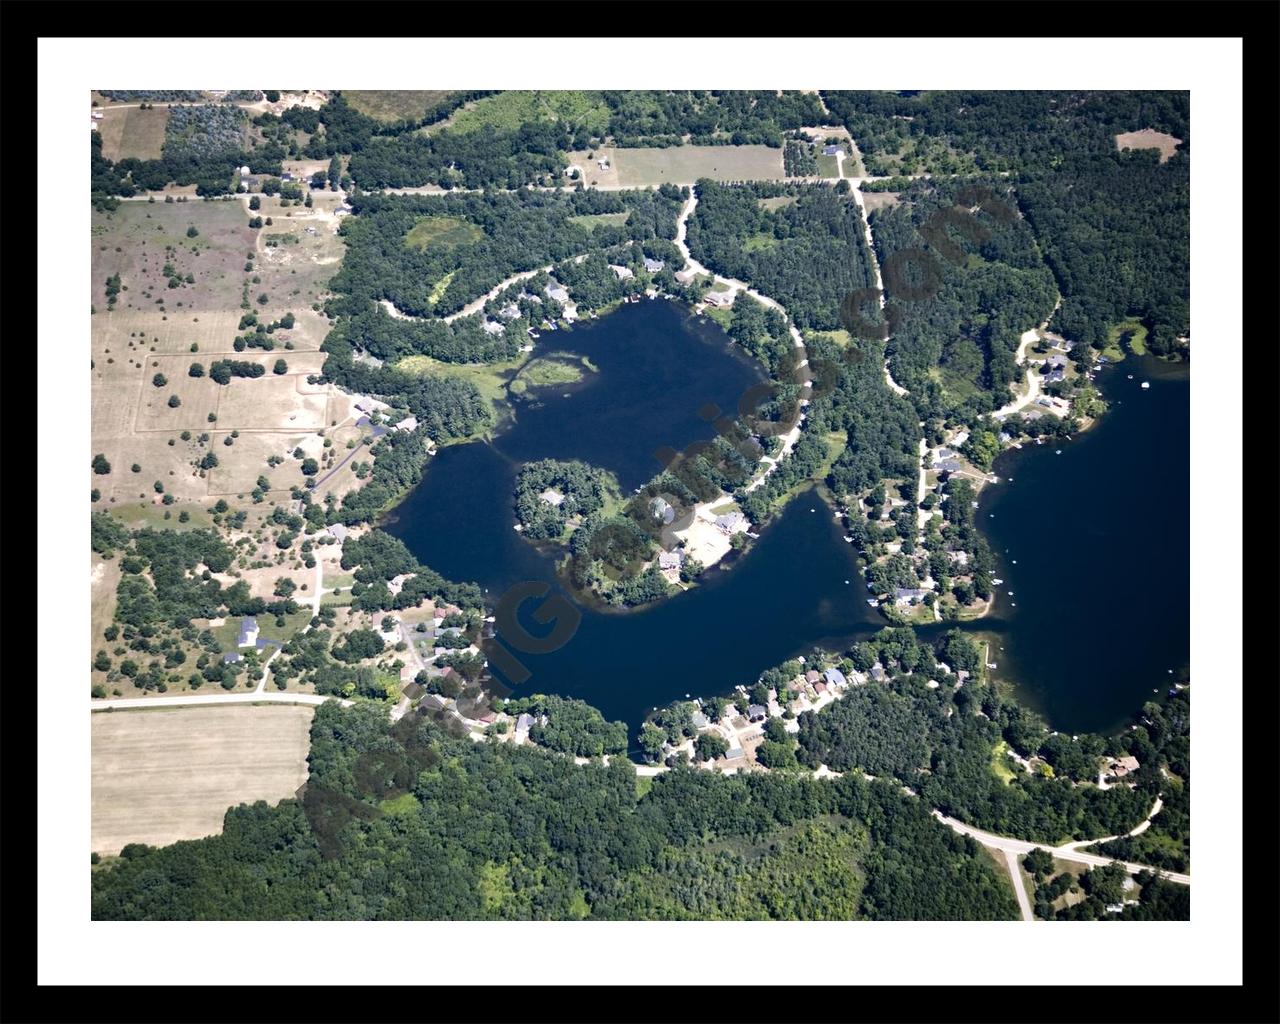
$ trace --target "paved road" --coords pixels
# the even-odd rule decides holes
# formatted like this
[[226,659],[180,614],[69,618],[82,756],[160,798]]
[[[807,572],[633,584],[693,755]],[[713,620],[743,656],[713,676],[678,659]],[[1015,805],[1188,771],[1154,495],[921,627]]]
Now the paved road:
[[[1191,881],[1189,874],[1169,872],[1147,865],[1121,861],[1104,856],[1082,852],[1076,848],[1081,842],[1067,844],[1057,847],[996,835],[979,830],[944,815],[936,809],[931,812],[935,817],[958,833],[970,836],[987,847],[1016,854],[1025,854],[1036,848],[1045,849],[1058,859],[1098,866],[1103,866],[1112,863],[1120,863],[1128,873],[1135,874],[1147,870],[1159,873],[1168,880],[1181,884],[1190,885]],[[1086,845],[1101,841],[1096,839],[1082,842]]]
[[1035,919],[1027,892],[1024,879],[1017,860],[1017,854],[1007,849],[1003,851],[1020,909],[1022,920],[1031,922]]

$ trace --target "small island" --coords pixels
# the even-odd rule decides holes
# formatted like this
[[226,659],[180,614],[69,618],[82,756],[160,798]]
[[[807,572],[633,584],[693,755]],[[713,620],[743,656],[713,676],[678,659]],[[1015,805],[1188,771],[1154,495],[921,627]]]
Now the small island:
[[524,465],[518,475],[515,490],[515,512],[518,530],[529,540],[546,540],[565,543],[576,528],[582,525],[586,517],[604,508],[609,501],[620,502],[619,488],[616,479],[608,472],[578,460],[565,461],[546,459]]

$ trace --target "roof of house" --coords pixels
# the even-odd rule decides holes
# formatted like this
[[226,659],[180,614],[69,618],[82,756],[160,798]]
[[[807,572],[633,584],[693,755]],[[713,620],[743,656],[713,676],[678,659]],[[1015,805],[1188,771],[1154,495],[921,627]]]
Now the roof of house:
[[846,678],[838,668],[832,667],[825,670],[823,675],[827,682],[833,685],[846,685]]
[[704,728],[710,724],[708,718],[700,712],[695,712],[691,717],[691,722],[695,728]]
[[821,679],[822,675],[816,670],[811,669],[805,672],[805,678],[806,682],[811,683],[815,683]]
[[237,652],[225,652],[222,656],[222,660],[224,664],[230,664],[239,662],[241,659],[241,655]]
[[842,151],[839,145],[826,145],[823,151],[824,155],[837,155]]
[[485,320],[482,326],[482,330],[487,333],[493,335],[504,333],[506,329],[502,324],[492,320]]
[[660,551],[658,557],[659,567],[662,569],[679,569],[683,563],[683,558],[681,552],[677,551],[668,552],[666,551]]
[[345,539],[347,534],[347,530],[345,526],[341,524],[332,524],[327,528],[327,532],[336,539],[341,540]]
[[645,257],[644,262],[645,268],[647,271],[654,272],[661,271],[664,267],[665,263],[661,260],[657,260]]
[[514,303],[509,303],[500,310],[499,315],[506,319],[513,319],[519,317],[519,307]]
[[523,713],[517,718],[516,725],[516,731],[527,731],[536,721],[535,717],[527,713]]
[[409,416],[396,423],[395,429],[408,432],[416,429],[418,425],[417,417]]
[[238,636],[238,646],[244,646],[249,645],[255,642],[259,628],[255,618],[251,616],[247,616],[242,619]]
[[753,718],[767,716],[767,708],[758,704],[751,704],[748,708],[748,717]]
[[561,303],[566,302],[569,298],[568,293],[564,288],[556,286],[553,284],[548,284],[544,290],[547,296]]
[[897,588],[894,593],[895,599],[900,600],[908,600],[922,597],[928,592],[924,590],[916,588]]
[[610,264],[610,268],[620,280],[635,277],[630,268],[623,266]]

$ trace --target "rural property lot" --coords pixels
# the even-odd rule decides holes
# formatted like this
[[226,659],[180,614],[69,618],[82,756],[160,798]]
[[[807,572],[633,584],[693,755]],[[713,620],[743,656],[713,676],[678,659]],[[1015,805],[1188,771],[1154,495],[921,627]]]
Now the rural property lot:
[[[337,236],[339,194],[318,191],[314,207],[282,206],[278,198],[262,197],[260,215],[273,217],[273,226],[250,230],[246,196],[227,201],[172,203],[123,202],[117,210],[93,214],[92,345],[92,452],[105,454],[113,470],[104,476],[90,472],[91,486],[102,491],[102,508],[152,507],[161,497],[152,487],[157,479],[181,502],[251,491],[259,475],[266,475],[278,491],[304,482],[296,459],[272,470],[265,459],[298,448],[319,459],[324,453],[318,431],[325,428],[340,458],[348,440],[368,433],[349,422],[350,400],[328,385],[307,385],[306,375],[320,373],[325,357],[318,350],[331,325],[313,306],[323,299],[329,278],[339,267],[344,242]],[[246,284],[253,311],[267,324],[292,311],[296,327],[273,334],[274,350],[234,350]],[[268,372],[257,379],[236,378],[223,387],[208,379],[208,366],[218,358],[261,363]],[[326,484],[325,493],[342,494],[357,482],[347,467]],[[115,308],[108,312],[103,282],[118,273],[122,282]],[[196,465],[210,451],[218,458],[216,469],[202,473]],[[164,265],[170,264],[180,285],[170,289]],[[231,447],[221,443],[232,429],[242,432]],[[279,358],[288,364],[283,376],[272,371]],[[200,378],[188,375],[193,362],[206,371]],[[156,373],[167,378],[162,386],[152,384]]]
[[[589,159],[587,152],[568,153],[568,162],[583,169],[586,184],[619,187],[645,187],[664,183],[691,184],[703,177],[723,181],[746,180],[782,180],[784,176],[782,150],[760,145],[730,146],[685,146],[663,148],[624,148],[602,147],[594,150],[594,159]],[[598,161],[607,155],[610,167],[601,171]]]
[[130,841],[158,845],[219,833],[228,807],[262,799],[273,803],[292,795],[306,779],[310,723],[315,709],[308,706],[250,706],[200,707],[92,713],[92,851],[113,855]]

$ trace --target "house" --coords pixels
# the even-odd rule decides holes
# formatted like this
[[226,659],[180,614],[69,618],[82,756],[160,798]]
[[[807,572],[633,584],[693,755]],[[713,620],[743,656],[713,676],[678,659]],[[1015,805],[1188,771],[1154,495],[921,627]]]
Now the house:
[[407,416],[395,425],[395,429],[402,431],[409,432],[415,430],[418,426],[418,422],[414,416]]
[[602,170],[608,169],[609,165],[609,160],[608,156],[603,156],[597,160],[598,167]]
[[828,145],[824,147],[823,155],[830,156],[834,156],[840,154],[842,151],[840,146],[836,145]]
[[963,467],[961,463],[955,459],[946,459],[934,464],[934,469],[940,472],[951,473],[956,473],[961,471]]
[[707,304],[720,308],[726,308],[732,305],[736,294],[732,291],[724,291],[722,292],[709,292],[703,297]]
[[237,652],[227,652],[222,655],[222,660],[223,664],[234,664],[241,661],[241,655]]
[[714,521],[715,526],[727,534],[731,534],[735,532],[744,532],[747,528],[747,519],[741,511],[734,511],[727,514],[718,516]]
[[340,543],[345,540],[347,534],[347,530],[345,526],[341,524],[333,524],[327,528],[327,533]]
[[826,693],[828,689],[827,683],[820,681],[814,685],[814,690],[816,694],[820,696]]
[[497,716],[495,712],[489,711],[479,716],[475,720],[483,724],[488,725],[496,721]]
[[672,569],[677,570],[683,565],[683,555],[681,551],[677,550],[672,552],[660,551],[658,557],[659,569],[666,570]]
[[807,684],[812,685],[818,682],[823,676],[817,671],[811,669],[806,672],[804,677]]
[[1045,381],[1048,383],[1062,382],[1065,378],[1064,369],[1058,368],[1053,370],[1045,377]]
[[709,720],[705,715],[700,712],[695,712],[691,717],[691,724],[697,729],[704,729],[710,724]]
[[416,700],[425,693],[425,687],[421,684],[412,680],[405,683],[401,691],[403,696],[411,701]]
[[869,671],[870,677],[877,682],[884,682],[888,677],[883,665],[877,661],[873,665]]
[[1012,436],[1008,433],[1004,431],[1001,431],[998,436],[999,441],[1002,443],[1007,443],[1012,440]]
[[368,396],[359,396],[357,400],[354,404],[355,408],[367,414],[371,414],[376,411],[384,410],[391,407],[386,403]]
[[420,714],[428,714],[434,711],[443,710],[447,705],[447,699],[440,695],[427,693],[422,697],[418,706]]
[[261,178],[257,176],[241,175],[240,183],[247,189],[259,188],[261,185]]
[[509,303],[500,310],[499,315],[504,319],[508,320],[518,318],[520,314],[518,306],[514,303]]
[[522,713],[517,719],[515,728],[517,733],[522,732],[527,733],[531,727],[535,724],[536,720],[533,716],[527,713]]
[[675,512],[673,508],[666,500],[661,497],[655,497],[650,503],[650,508],[656,518],[661,520],[665,524],[669,524],[674,520]]
[[1046,361],[1049,366],[1055,368],[1064,368],[1068,365],[1068,360],[1066,356],[1058,354],[1052,354]]
[[247,164],[239,168],[239,172],[241,176],[246,176],[251,174],[251,169]]
[[647,272],[654,273],[661,271],[664,267],[665,263],[661,260],[652,259],[646,257],[644,260],[644,265]]
[[688,284],[698,275],[692,268],[687,268],[683,270],[677,271],[674,275],[677,281],[683,284]]
[[557,507],[561,505],[564,501],[564,495],[553,488],[548,488],[539,494],[540,500]]
[[847,680],[841,671],[837,668],[831,667],[824,672],[824,677],[827,683],[833,686],[838,686],[843,687],[847,685]]
[[624,266],[609,264],[610,268],[615,274],[619,280],[633,279],[634,275],[630,268]]
[[408,691],[408,686],[417,685],[414,681],[417,675],[417,670],[415,666],[407,664],[400,669],[399,678],[402,685],[402,695],[412,698]]
[[545,289],[545,294],[550,298],[562,304],[567,302],[569,298],[568,292],[562,287],[552,284],[548,284]]
[[503,324],[492,320],[485,320],[482,325],[482,330],[487,334],[491,335],[504,334],[506,329]]
[[768,715],[767,708],[761,705],[755,704],[751,704],[748,708],[748,718],[750,722],[763,721]]
[[392,595],[400,593],[403,588],[404,584],[408,579],[412,578],[417,574],[411,573],[400,574],[392,578],[388,583],[388,589]]
[[1129,755],[1112,761],[1108,769],[1109,774],[1117,778],[1122,778],[1138,769],[1139,763],[1136,757]]
[[925,590],[916,588],[899,588],[894,591],[895,604],[899,607],[904,607],[915,601],[921,600],[929,592]]
[[238,636],[237,646],[241,647],[252,646],[256,647],[259,633],[259,627],[254,617],[250,616],[245,616],[242,620]]
[[740,746],[734,745],[727,750],[725,755],[726,759],[731,759],[745,756],[745,750]]

